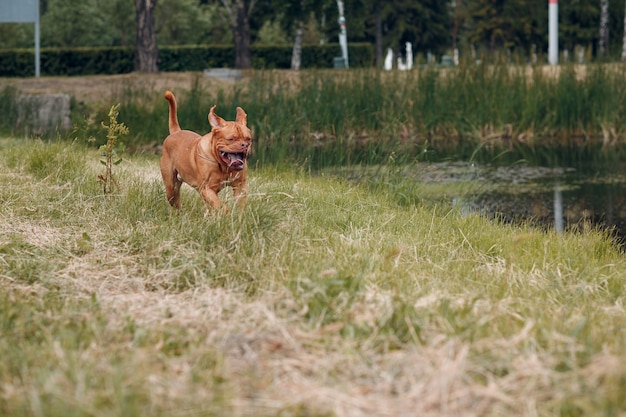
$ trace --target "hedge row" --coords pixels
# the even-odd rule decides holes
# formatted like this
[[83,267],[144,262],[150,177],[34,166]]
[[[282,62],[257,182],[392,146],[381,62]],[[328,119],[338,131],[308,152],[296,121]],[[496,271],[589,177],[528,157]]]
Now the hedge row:
[[[42,48],[40,52],[40,75],[82,75],[127,73],[134,70],[134,50],[130,47],[106,47],[84,48]],[[172,46],[159,48],[159,71],[200,71],[207,68],[234,67],[235,61],[233,46],[210,45],[208,46]],[[30,49],[17,49],[13,50],[0,50],[0,76],[9,77],[26,77],[34,75],[34,51]],[[253,68],[262,69],[289,68],[291,63],[292,46],[252,46],[251,51]],[[302,68],[328,68],[333,66],[333,58],[341,55],[339,44],[328,44],[324,45],[304,45],[302,51]],[[372,44],[349,44],[350,66],[357,67],[371,66],[375,63]]]

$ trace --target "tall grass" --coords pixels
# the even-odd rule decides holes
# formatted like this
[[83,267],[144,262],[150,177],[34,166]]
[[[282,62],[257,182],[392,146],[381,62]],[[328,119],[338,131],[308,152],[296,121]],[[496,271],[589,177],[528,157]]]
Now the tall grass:
[[[208,131],[207,111],[212,105],[218,104],[217,112],[227,119],[234,118],[235,106],[243,106],[256,136],[254,159],[260,164],[288,162],[305,163],[313,167],[383,162],[392,155],[402,159],[493,158],[506,150],[512,159],[546,160],[554,157],[553,149],[573,151],[576,159],[622,155],[626,137],[624,106],[626,94],[625,66],[596,64],[584,66],[570,64],[554,67],[473,64],[466,63],[456,68],[425,67],[406,72],[383,72],[375,70],[282,72],[278,71],[254,71],[242,82],[204,90],[198,78],[184,91],[175,92],[179,100],[179,118],[183,127],[200,132]],[[150,143],[159,143],[167,133],[167,105],[160,92],[139,91],[128,84],[114,100],[121,103],[120,120],[126,124],[134,136],[127,144],[131,150]],[[74,118],[85,135],[103,135],[91,129],[92,123],[79,123],[84,118],[75,114]],[[3,101],[9,115],[16,113],[10,103],[16,93],[8,88]],[[107,108],[91,109],[99,120],[106,120]]]
[[0,131],[9,132],[17,126],[18,118],[18,113],[17,98],[18,92],[16,88],[11,86],[0,90],[0,111],[3,116],[0,120]]
[[[608,148],[611,154],[621,153],[625,142],[624,98],[626,94],[625,74],[622,67],[563,65],[558,72],[542,67],[495,65],[464,65],[453,69],[426,68],[404,73],[387,73],[370,70],[343,72],[305,72],[294,80],[275,72],[254,73],[246,88],[232,95],[236,98],[229,108],[237,104],[246,108],[258,139],[256,156],[260,162],[280,161],[286,158],[319,166],[383,162],[392,154],[403,159],[492,157],[504,151],[515,151],[511,158],[548,158],[554,149],[572,150],[588,157]],[[220,98],[228,100],[227,94]]]

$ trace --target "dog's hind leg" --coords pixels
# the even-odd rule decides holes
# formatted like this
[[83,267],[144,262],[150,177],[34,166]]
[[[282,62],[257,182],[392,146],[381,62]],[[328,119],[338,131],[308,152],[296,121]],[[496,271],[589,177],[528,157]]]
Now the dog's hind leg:
[[171,206],[177,209],[181,209],[180,198],[180,189],[182,184],[183,183],[175,179],[169,181],[165,181],[166,195],[167,200]]
[[180,190],[182,182],[176,179],[173,183],[173,186],[171,187],[166,186],[166,193],[167,199],[171,206],[177,209],[181,209],[180,198]]
[[177,171],[168,165],[168,158],[162,157],[160,163],[160,168],[166,192],[166,196],[167,200],[172,207],[179,209],[181,208],[180,199],[180,189],[182,182],[178,177]]

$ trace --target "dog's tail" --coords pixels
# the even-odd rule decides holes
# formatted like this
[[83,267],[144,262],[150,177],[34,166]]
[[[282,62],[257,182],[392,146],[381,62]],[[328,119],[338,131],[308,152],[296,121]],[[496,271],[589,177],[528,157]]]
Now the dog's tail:
[[172,92],[168,90],[163,97],[169,102],[169,130],[170,134],[177,132],[181,130],[177,117],[177,103],[175,98]]

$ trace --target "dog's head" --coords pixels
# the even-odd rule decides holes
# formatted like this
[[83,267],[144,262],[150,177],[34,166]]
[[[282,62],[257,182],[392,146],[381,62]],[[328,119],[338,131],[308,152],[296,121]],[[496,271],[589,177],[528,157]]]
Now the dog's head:
[[215,105],[210,110],[208,117],[209,122],[212,127],[211,133],[214,153],[220,163],[232,170],[239,171],[244,169],[247,158],[250,152],[252,138],[251,133],[247,126],[247,116],[242,108],[237,107],[237,114],[235,122],[227,121],[215,114]]

